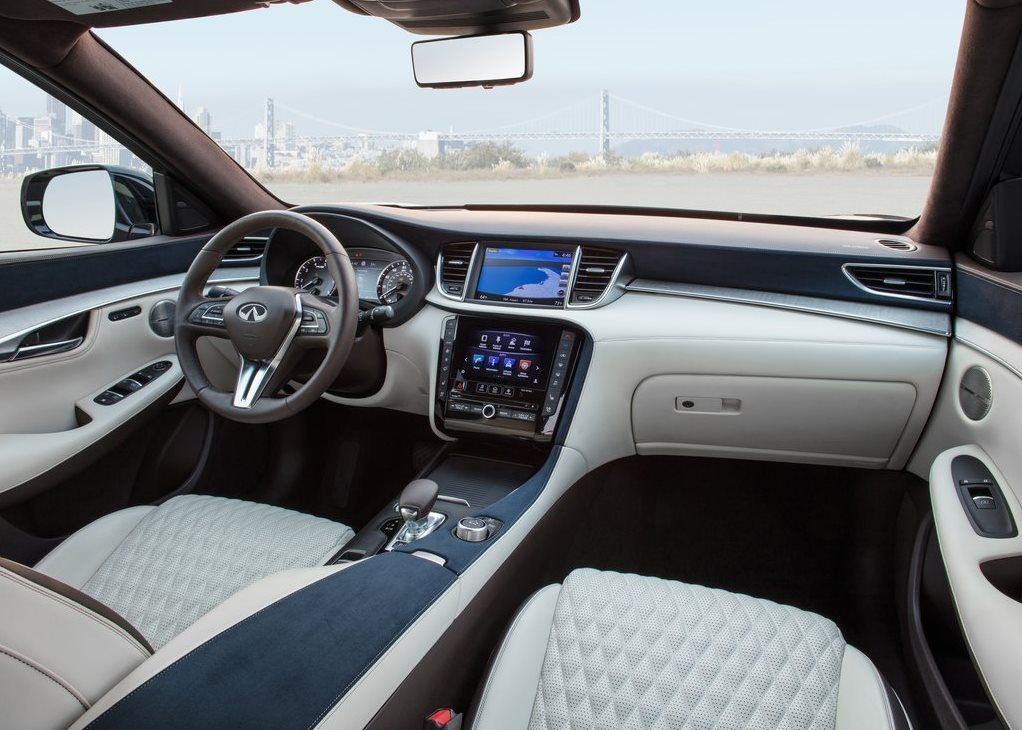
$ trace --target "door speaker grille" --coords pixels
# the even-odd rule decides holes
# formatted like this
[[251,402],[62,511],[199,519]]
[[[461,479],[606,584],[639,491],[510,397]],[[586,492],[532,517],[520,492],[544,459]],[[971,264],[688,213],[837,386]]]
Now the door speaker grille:
[[959,401],[962,411],[970,420],[979,421],[986,417],[992,406],[992,385],[989,375],[986,370],[978,366],[973,366],[964,373],[959,386]]

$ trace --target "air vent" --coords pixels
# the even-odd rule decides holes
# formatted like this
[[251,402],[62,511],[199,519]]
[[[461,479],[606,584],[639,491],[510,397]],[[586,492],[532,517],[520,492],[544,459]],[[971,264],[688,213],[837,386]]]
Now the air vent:
[[903,252],[911,252],[917,250],[917,246],[910,241],[895,239],[878,239],[877,242],[880,245],[892,250]]
[[473,243],[453,243],[443,247],[440,264],[440,288],[443,293],[458,298],[463,298],[473,255],[477,244]]
[[246,236],[229,251],[224,256],[224,261],[241,262],[255,262],[261,259],[265,251],[270,235],[270,231],[260,231],[260,232]]
[[583,247],[570,299],[571,304],[584,306],[596,302],[604,295],[611,283],[615,272],[623,258],[623,254],[611,250]]
[[896,267],[853,265],[845,265],[845,272],[853,281],[866,290],[884,295],[933,300],[950,300],[952,295],[951,284],[951,275],[950,271],[920,267]]

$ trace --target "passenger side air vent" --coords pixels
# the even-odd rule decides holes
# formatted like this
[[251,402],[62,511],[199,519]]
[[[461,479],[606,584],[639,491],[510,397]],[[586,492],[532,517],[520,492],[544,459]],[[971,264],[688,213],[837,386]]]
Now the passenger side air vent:
[[890,249],[902,252],[911,252],[917,250],[917,246],[910,241],[895,239],[878,239],[877,242],[880,245]]
[[604,295],[611,283],[615,272],[623,259],[624,254],[610,250],[587,247],[583,247],[571,293],[570,304],[584,306],[595,303]]
[[262,257],[265,251],[270,235],[271,231],[268,230],[255,233],[245,237],[224,255],[224,261],[239,263],[251,262],[252,263],[259,261]]
[[477,243],[453,243],[444,246],[441,256],[439,270],[439,282],[441,290],[444,294],[457,298],[463,298],[466,286],[472,259]]
[[896,267],[857,265],[844,265],[845,273],[860,287],[872,292],[888,296],[896,296],[927,300],[950,300],[952,296],[950,271],[920,267]]

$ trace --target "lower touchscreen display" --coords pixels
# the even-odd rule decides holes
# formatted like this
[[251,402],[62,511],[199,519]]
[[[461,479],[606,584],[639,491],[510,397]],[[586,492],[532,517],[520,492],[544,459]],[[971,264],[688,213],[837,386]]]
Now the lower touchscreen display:
[[546,369],[540,343],[535,334],[494,330],[480,330],[475,332],[466,349],[463,372],[466,379],[486,381],[514,386],[541,387],[545,384]]
[[574,253],[574,249],[532,249],[486,246],[476,289],[476,300],[549,306],[563,306],[569,285]]

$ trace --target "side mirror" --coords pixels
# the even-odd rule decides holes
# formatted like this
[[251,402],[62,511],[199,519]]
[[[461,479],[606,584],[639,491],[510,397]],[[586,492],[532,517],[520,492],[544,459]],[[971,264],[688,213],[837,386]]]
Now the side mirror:
[[459,37],[417,42],[412,44],[413,71],[417,85],[424,88],[438,88],[489,87],[519,83],[531,79],[533,72],[533,51],[531,34],[522,31],[512,33]]
[[42,237],[88,243],[100,243],[122,241],[153,235],[158,231],[155,191],[150,177],[133,169],[93,165],[81,165],[45,170],[28,176],[23,180],[21,199],[23,217],[30,230]]

